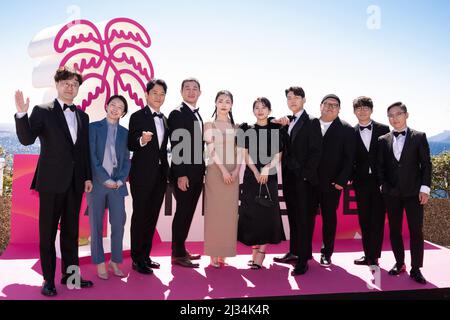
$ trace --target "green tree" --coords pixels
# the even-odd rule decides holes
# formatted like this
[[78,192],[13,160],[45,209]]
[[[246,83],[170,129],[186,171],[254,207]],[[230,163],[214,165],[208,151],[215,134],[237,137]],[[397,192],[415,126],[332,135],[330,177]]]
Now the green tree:
[[431,192],[432,196],[438,198],[449,197],[450,193],[450,151],[448,151],[432,157],[432,163],[433,167],[432,172],[432,181]]

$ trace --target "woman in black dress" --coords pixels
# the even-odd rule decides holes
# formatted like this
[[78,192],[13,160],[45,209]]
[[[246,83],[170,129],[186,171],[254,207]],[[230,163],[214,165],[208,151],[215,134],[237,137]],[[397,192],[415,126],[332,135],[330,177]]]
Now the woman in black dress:
[[[257,120],[256,124],[252,126],[242,125],[238,135],[238,145],[244,148],[246,167],[240,195],[240,201],[238,227],[238,241],[248,246],[252,246],[253,252],[249,265],[252,269],[261,269],[267,244],[278,244],[285,239],[280,212],[278,198],[278,187],[277,166],[281,159],[282,141],[280,125],[268,122],[268,117],[271,111],[271,104],[267,98],[262,97],[255,100],[253,107],[253,111]],[[261,201],[255,198],[265,199]]]

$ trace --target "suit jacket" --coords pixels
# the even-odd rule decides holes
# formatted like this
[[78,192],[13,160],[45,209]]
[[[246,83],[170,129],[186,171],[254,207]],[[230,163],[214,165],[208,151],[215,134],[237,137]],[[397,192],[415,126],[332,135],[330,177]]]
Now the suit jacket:
[[[318,170],[320,190],[325,191],[335,190],[332,183],[336,183],[344,187],[348,184],[347,183],[351,177],[353,166],[353,161],[355,153],[355,142],[354,129],[349,124],[338,117],[333,121],[322,139],[322,154]],[[314,119],[313,122],[320,127],[319,119]]]
[[32,183],[31,188],[39,192],[56,193],[60,193],[66,191],[72,182],[76,192],[83,193],[85,181],[92,180],[89,151],[89,118],[87,114],[77,108],[75,112],[77,123],[77,140],[74,145],[70,133],[62,108],[56,98],[55,101],[46,104],[35,106],[30,116],[26,115],[20,119],[15,119],[16,127],[16,131],[19,141],[25,146],[33,144],[38,137],[40,141],[40,154],[34,177]]
[[[195,115],[185,103],[182,103],[180,107],[174,110],[170,113],[168,121],[170,134],[172,158],[171,165],[171,178],[175,183],[179,177],[187,176],[191,182],[201,182],[205,173],[204,148],[203,134],[200,134],[200,128],[203,128],[203,121],[199,121]],[[184,133],[178,129],[183,129],[185,133],[189,135],[189,139],[186,137],[180,137],[179,133]]]
[[89,140],[91,160],[91,165],[94,185],[93,192],[95,194],[97,190],[101,190],[104,186],[104,182],[110,179],[114,181],[121,180],[123,184],[117,191],[123,196],[127,196],[128,192],[126,184],[130,168],[130,153],[127,146],[128,138],[128,130],[122,126],[118,124],[115,146],[116,154],[118,165],[111,175],[104,169],[103,162],[108,130],[108,126],[106,118],[104,119],[90,124],[89,135]]
[[356,149],[353,167],[353,181],[355,186],[358,186],[359,183],[363,183],[368,179],[369,175],[369,167],[371,170],[373,176],[377,177],[377,162],[378,140],[379,137],[389,132],[389,127],[386,125],[378,123],[379,122],[372,121],[372,135],[368,152],[361,137],[359,124],[354,127],[356,144]]
[[[167,156],[167,146],[169,134],[169,129],[167,123],[167,118],[163,115],[164,131],[164,136],[160,149],[155,122],[150,108],[147,106],[131,115],[129,124],[128,145],[129,150],[134,152],[131,162],[130,177],[130,184],[137,186],[153,186],[158,176],[160,168],[159,163],[167,178],[169,168]],[[142,135],[142,131],[149,131],[153,133],[153,139],[142,148],[140,144],[140,139]]]
[[430,187],[431,183],[432,166],[430,156],[430,151],[427,139],[425,133],[419,132],[408,128],[403,149],[399,162],[395,157],[393,151],[393,146],[394,136],[392,132],[384,135],[379,138],[378,163],[378,176],[379,182],[382,187],[382,193],[388,194],[394,196],[417,196],[420,191],[420,187],[423,185]]
[[313,119],[308,115],[306,111],[303,111],[302,115],[297,121],[292,129],[290,137],[288,133],[288,126],[283,127],[283,136],[285,140],[284,145],[284,152],[282,160],[282,167],[294,172],[297,177],[308,180],[311,184],[316,185],[318,184],[318,167],[322,151],[322,139],[320,126],[319,126],[317,121],[312,121]]

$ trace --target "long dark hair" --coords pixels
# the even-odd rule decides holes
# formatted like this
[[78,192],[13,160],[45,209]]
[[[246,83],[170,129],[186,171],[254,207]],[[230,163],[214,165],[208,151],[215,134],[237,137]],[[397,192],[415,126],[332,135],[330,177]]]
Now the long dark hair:
[[[218,92],[215,99],[215,102],[216,104],[219,97],[219,96],[224,95],[228,96],[231,100],[231,101],[233,105],[233,96],[231,92],[227,90],[222,90]],[[232,113],[231,109],[229,112],[229,116],[231,124],[234,126],[235,124]],[[217,119],[217,107],[215,107],[215,110],[212,116],[213,118],[215,115],[215,119]]]

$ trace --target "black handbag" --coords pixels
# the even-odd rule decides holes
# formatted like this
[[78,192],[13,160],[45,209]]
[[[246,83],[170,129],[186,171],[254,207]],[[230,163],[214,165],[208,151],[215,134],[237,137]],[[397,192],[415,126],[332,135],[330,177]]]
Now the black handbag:
[[276,203],[272,200],[267,184],[265,184],[267,192],[267,195],[263,196],[261,194],[261,190],[262,184],[260,184],[259,193],[260,194],[255,197],[255,202],[260,205],[266,207],[270,208],[271,207],[275,207]]

